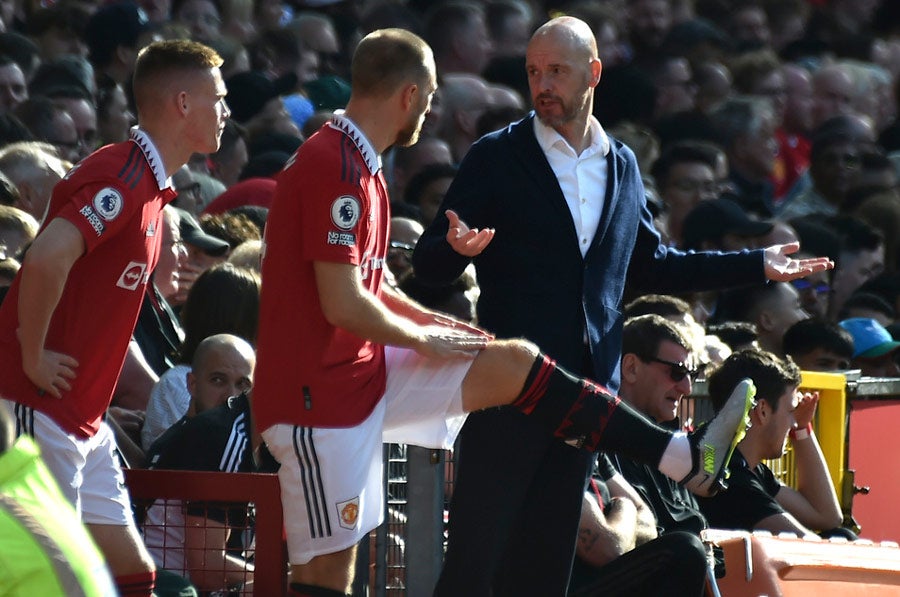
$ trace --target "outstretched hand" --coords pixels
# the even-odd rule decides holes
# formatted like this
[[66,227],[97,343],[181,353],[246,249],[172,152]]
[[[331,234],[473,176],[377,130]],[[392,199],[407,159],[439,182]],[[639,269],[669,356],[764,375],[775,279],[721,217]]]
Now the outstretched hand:
[[764,254],[764,265],[766,278],[773,281],[785,282],[804,277],[817,272],[834,268],[834,262],[826,257],[819,257],[807,259],[795,259],[788,256],[801,248],[798,242],[780,245],[774,245],[766,248]]
[[459,254],[469,257],[473,257],[481,253],[494,237],[495,229],[490,229],[478,230],[477,228],[471,229],[465,224],[453,210],[448,209],[445,213],[449,221],[449,227],[446,238],[451,247]]

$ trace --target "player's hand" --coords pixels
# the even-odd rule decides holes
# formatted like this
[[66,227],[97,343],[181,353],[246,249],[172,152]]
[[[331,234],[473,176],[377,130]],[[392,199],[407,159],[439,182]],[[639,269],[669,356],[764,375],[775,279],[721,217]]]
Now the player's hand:
[[417,352],[426,356],[442,358],[471,358],[474,353],[486,347],[490,341],[490,337],[482,333],[475,334],[464,331],[437,326],[430,326],[425,328],[419,343],[415,348]]
[[802,429],[812,422],[820,396],[818,392],[805,392],[799,399],[793,415],[798,429]]
[[36,363],[28,363],[23,360],[23,369],[27,377],[38,387],[41,392],[47,393],[56,398],[61,398],[62,392],[71,390],[70,380],[75,379],[78,363],[73,357],[60,353],[44,349]]
[[494,237],[495,229],[490,229],[478,230],[477,228],[471,229],[464,223],[454,211],[448,209],[445,213],[449,221],[449,227],[446,238],[451,247],[459,254],[469,257],[473,257],[481,253]]
[[817,272],[834,268],[834,262],[826,257],[819,257],[808,259],[795,259],[788,256],[801,248],[798,242],[780,245],[774,245],[766,248],[764,252],[764,266],[766,278],[773,281],[785,282],[804,277]]
[[473,325],[444,314],[435,312],[423,311],[421,315],[415,318],[416,323],[423,326],[434,326],[443,327],[458,331],[486,337],[490,340],[494,339],[494,335]]

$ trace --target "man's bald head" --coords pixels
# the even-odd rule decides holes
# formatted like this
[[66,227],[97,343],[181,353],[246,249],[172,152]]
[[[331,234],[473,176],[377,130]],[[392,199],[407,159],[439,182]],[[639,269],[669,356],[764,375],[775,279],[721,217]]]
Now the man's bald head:
[[596,41],[589,25],[583,21],[574,17],[562,16],[549,21],[536,30],[529,45],[541,39],[552,39],[555,43],[566,44],[575,55],[580,54],[589,59],[598,59],[598,51]]
[[199,344],[194,354],[192,362],[192,368],[203,368],[209,355],[217,351],[235,351],[249,361],[255,362],[255,353],[253,348],[248,342],[241,338],[232,334],[216,334],[205,339]]

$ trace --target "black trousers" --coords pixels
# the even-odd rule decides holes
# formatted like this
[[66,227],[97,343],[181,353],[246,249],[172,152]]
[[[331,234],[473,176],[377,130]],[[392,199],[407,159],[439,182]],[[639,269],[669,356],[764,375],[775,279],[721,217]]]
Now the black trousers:
[[620,556],[611,562],[599,568],[592,568],[580,563],[576,567],[576,573],[570,593],[571,597],[699,597],[703,594],[706,576],[707,562],[705,549],[698,536],[691,533],[676,531],[662,536]]
[[[471,413],[460,433],[457,457],[459,465],[450,508],[448,546],[442,571],[435,592],[435,597],[488,597],[519,597],[533,595],[537,597],[561,597],[565,595],[573,563],[582,501],[595,457],[582,450],[571,447],[549,436],[545,428],[512,408],[500,408]],[[579,370],[582,376],[594,379],[591,355],[586,347]]]
[[572,564],[583,495],[593,459],[592,455],[553,439],[541,425],[512,409],[493,409],[470,414],[461,433],[458,454],[459,467],[450,508],[448,547],[435,595],[450,597],[524,596],[561,597],[565,595]]

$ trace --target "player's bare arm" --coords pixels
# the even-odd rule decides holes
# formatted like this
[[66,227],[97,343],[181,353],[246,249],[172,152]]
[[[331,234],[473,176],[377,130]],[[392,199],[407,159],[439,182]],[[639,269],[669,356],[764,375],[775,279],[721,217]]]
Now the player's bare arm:
[[399,315],[411,320],[420,325],[427,326],[431,325],[435,326],[446,327],[460,331],[465,331],[473,334],[482,335],[493,340],[493,335],[475,326],[445,314],[432,311],[415,302],[389,285],[383,286],[382,301],[390,310]]
[[449,226],[446,240],[457,253],[469,257],[474,257],[481,253],[493,239],[495,233],[495,229],[471,229],[459,217],[454,211],[449,209],[445,212],[449,222]]
[[71,222],[56,217],[37,238],[26,253],[21,281],[18,309],[19,324],[18,335],[21,346],[24,372],[37,387],[59,399],[62,392],[71,389],[69,380],[74,379],[77,361],[70,356],[46,349],[44,344],[52,315],[62,295],[66,280],[74,263],[85,251],[84,241],[79,230]]
[[446,358],[456,356],[461,356],[484,347],[490,339],[485,336],[438,326],[423,326],[394,312],[383,302],[364,287],[357,267],[353,265],[316,261],[314,265],[317,286],[324,317],[329,323],[379,344],[410,348],[426,355]]

